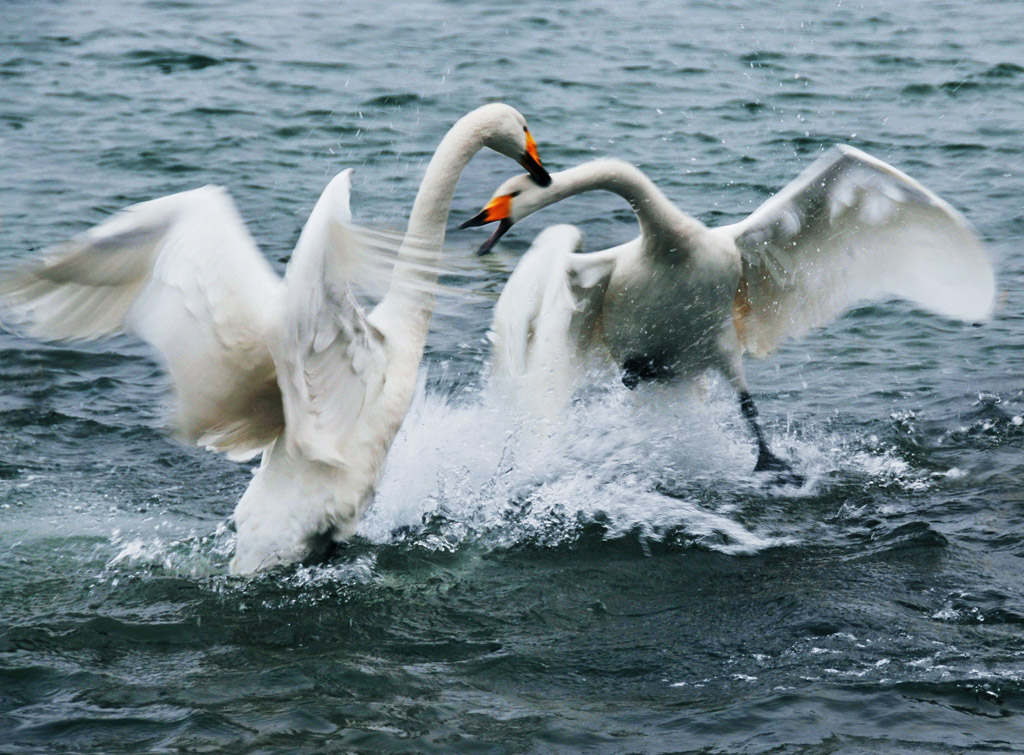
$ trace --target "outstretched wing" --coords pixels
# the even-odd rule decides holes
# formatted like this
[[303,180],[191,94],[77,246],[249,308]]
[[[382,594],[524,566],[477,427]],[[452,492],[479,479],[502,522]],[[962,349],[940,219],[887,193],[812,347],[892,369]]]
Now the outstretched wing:
[[280,394],[264,334],[278,304],[280,281],[256,247],[226,190],[208,186],[127,207],[105,222],[48,251],[40,262],[0,279],[0,319],[10,328],[33,336],[52,339],[92,339],[123,332],[135,333],[158,349],[170,375],[176,398],[171,425],[185,441],[199,443],[241,458],[253,455],[279,435],[283,422]]
[[[349,206],[351,170],[346,170],[333,179],[318,201],[301,234],[286,275],[286,299],[281,338],[272,341],[283,395],[288,437],[308,459],[336,466],[347,464],[345,447],[366,409],[381,403],[385,380],[386,357],[383,334],[369,322],[349,287],[368,258],[366,253],[397,245],[396,239],[352,226]],[[380,410],[373,415],[379,419],[387,414]]]
[[520,261],[507,282],[497,303],[489,337],[492,342],[492,380],[501,390],[510,391],[536,413],[549,416],[562,407],[575,389],[604,299],[615,258],[604,253],[574,254],[581,244],[581,232],[572,225],[558,225],[544,229]]
[[976,233],[957,211],[925,187],[889,165],[855,148],[838,144],[742,222],[719,229],[733,236],[742,257],[743,273],[735,308],[737,330],[748,350],[759,357],[771,352],[783,340],[824,324],[855,303],[890,296],[904,298],[938,314],[969,321],[984,320],[992,311],[995,288],[992,264]]

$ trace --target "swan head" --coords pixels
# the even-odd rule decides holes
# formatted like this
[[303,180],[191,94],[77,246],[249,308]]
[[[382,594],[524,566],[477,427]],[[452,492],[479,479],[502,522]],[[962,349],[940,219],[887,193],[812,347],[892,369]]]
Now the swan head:
[[502,103],[493,103],[481,107],[471,113],[466,117],[478,123],[483,137],[483,145],[516,161],[527,171],[532,181],[541,186],[549,186],[552,178],[542,164],[538,152],[536,143],[528,128],[525,117],[514,108]]
[[520,175],[506,181],[497,190],[481,212],[460,225],[462,229],[481,226],[493,222],[498,222],[496,229],[477,251],[480,256],[487,254],[515,222],[524,218],[549,204],[553,201],[550,191],[535,184],[529,175]]

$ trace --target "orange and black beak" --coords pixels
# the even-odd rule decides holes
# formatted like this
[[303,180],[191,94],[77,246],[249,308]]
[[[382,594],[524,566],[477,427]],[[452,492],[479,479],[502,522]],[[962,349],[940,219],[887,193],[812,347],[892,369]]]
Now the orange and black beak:
[[529,130],[524,128],[526,143],[526,151],[518,161],[529,174],[535,183],[543,187],[549,186],[552,181],[550,175],[541,163],[538,152],[536,143]]
[[498,222],[498,226],[492,234],[477,251],[477,256],[482,256],[488,253],[498,241],[512,226],[513,222],[510,218],[513,195],[502,195],[493,198],[482,211],[459,226],[462,229],[481,226],[491,222]]

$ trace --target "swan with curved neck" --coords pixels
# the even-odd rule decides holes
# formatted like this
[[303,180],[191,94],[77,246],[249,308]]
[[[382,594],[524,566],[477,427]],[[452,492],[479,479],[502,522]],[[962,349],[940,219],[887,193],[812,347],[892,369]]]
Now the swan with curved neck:
[[857,302],[897,295],[944,316],[970,321],[988,318],[994,302],[994,276],[990,259],[967,220],[931,191],[891,166],[852,147],[839,144],[743,221],[712,229],[676,208],[645,174],[632,165],[615,159],[596,160],[556,174],[547,188],[531,186],[519,176],[504,183],[481,212],[461,227],[500,223],[479,251],[485,254],[516,221],[568,197],[599,189],[624,197],[637,217],[641,234],[633,241],[598,253],[576,254],[581,234],[566,225],[545,230],[514,270],[496,306],[493,328],[495,374],[537,381],[525,394],[545,396],[557,406],[568,398],[586,360],[598,355],[620,366],[623,383],[632,389],[642,381],[691,379],[713,369],[724,375],[737,392],[742,412],[759,447],[755,471],[775,471],[783,481],[801,481],[767,445],[745,377],[742,356],[745,351],[764,357],[783,340],[824,324]]
[[411,401],[433,307],[433,292],[451,199],[463,168],[485,146],[520,162],[538,184],[550,183],[522,115],[505,104],[486,105],[461,118],[447,133],[430,162],[416,197],[386,296],[367,316],[350,291],[368,234],[350,224],[350,171],[341,172],[326,188],[306,222],[282,281],[260,254],[225,190],[209,186],[132,206],[46,255],[41,263],[0,282],[0,313],[4,322],[36,336],[63,339],[94,338],[125,331],[139,335],[159,351],[175,391],[174,427],[181,438],[244,459],[262,452],[262,462],[236,508],[237,547],[230,569],[239,574],[303,560],[322,542],[350,537],[371,501],[386,455]]

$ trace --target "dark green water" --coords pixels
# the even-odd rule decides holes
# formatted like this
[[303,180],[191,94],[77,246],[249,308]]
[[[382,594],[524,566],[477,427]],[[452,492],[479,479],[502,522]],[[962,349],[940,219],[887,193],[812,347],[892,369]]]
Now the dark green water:
[[[0,5],[0,272],[129,203],[212,182],[227,185],[265,252],[281,269],[308,211],[331,175],[355,166],[354,213],[362,222],[402,228],[426,160],[450,123],[480,103],[499,98],[523,110],[553,170],[604,154],[635,161],[679,204],[710,224],[738,220],[837,140],[851,143],[897,165],[945,197],[975,223],[998,263],[1002,300],[993,322],[971,329],[892,302],[863,308],[747,370],[771,438],[812,477],[804,491],[765,490],[749,473],[754,455],[727,391],[714,389],[708,405],[677,392],[613,390],[575,409],[552,437],[538,437],[479,397],[491,300],[477,294],[441,298],[425,364],[426,384],[391,454],[378,500],[353,544],[325,564],[237,580],[226,575],[233,542],[229,515],[249,480],[249,467],[177,445],[160,431],[164,381],[147,348],[125,337],[94,345],[49,345],[0,334],[0,752],[765,752],[788,753],[1018,752],[1024,750],[1024,381],[1021,376],[1024,149],[1024,7],[1015,2],[550,3],[395,2],[390,4],[231,2],[52,3],[11,0]],[[516,166],[484,153],[466,171],[454,204],[449,242],[462,288],[497,292],[526,245],[545,224],[578,222],[594,250],[634,235],[632,214],[616,199],[590,196],[563,203],[519,225],[490,260],[472,259],[480,234],[454,231]]]

